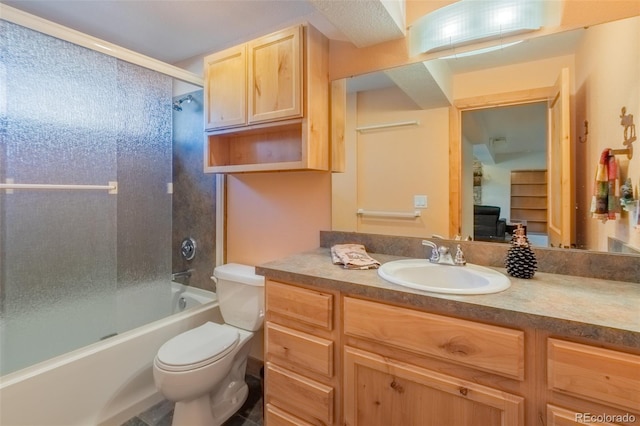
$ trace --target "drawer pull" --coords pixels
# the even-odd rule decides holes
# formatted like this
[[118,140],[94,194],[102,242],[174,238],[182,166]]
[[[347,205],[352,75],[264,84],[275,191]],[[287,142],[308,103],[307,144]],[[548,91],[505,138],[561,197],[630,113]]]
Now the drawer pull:
[[464,387],[460,387],[459,389],[459,393],[464,396],[467,396],[468,392],[468,388]]

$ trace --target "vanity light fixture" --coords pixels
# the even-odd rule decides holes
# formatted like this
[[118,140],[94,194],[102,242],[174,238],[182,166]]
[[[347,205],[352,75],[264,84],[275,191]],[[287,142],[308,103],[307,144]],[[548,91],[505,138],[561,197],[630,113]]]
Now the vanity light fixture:
[[447,59],[460,58],[495,51],[507,48],[508,47],[516,45],[522,42],[524,40],[518,40],[518,41],[502,44],[497,45],[489,47],[478,49],[473,50],[460,53],[455,53],[450,55],[438,58],[440,59]]
[[[537,30],[542,27],[544,15],[544,0],[462,0],[439,9],[419,19],[410,29],[410,43],[412,55],[443,50]],[[506,43],[492,47],[493,50],[506,47]]]

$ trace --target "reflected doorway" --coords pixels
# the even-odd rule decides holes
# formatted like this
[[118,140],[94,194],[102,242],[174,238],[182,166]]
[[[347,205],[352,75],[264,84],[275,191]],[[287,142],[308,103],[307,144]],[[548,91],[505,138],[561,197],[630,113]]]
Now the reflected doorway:
[[510,242],[510,232],[519,222],[527,227],[527,234],[532,244],[538,246],[548,246],[547,219],[547,197],[548,115],[548,105],[546,101],[474,109],[462,111],[461,118],[462,156],[462,221],[470,225],[466,228],[474,230],[473,240]]

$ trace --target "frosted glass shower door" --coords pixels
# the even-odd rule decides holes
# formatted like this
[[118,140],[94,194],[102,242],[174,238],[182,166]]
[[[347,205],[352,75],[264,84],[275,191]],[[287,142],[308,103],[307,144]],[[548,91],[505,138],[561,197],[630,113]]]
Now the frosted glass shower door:
[[119,182],[117,195],[104,190],[0,190],[0,374],[5,374],[84,346],[168,315],[171,307],[171,197],[167,185],[171,180],[171,78],[52,37],[0,20],[0,152],[0,183],[108,186],[111,181]]
[[[104,190],[16,190],[0,192],[0,278],[1,292],[0,319],[0,369],[3,374],[95,342],[116,328],[117,242],[116,227],[117,197]],[[114,113],[117,89],[116,60],[103,55],[0,20],[0,57],[6,96],[0,170],[2,182],[45,184],[104,185],[117,179],[117,149]]]

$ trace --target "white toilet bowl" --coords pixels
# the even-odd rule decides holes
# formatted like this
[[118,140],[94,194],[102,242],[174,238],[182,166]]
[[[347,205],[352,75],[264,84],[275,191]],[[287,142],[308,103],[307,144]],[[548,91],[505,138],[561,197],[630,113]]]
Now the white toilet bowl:
[[[254,331],[262,327],[264,299],[264,278],[255,275],[254,268],[243,265],[229,264],[216,268],[218,280],[218,296],[223,316],[229,324],[206,323],[172,338],[160,348],[155,358],[153,368],[154,381],[158,390],[166,399],[175,402],[173,426],[218,426],[233,415],[244,403],[248,395],[248,387],[245,381],[245,374],[251,339]],[[226,316],[222,304],[233,313]]]
[[[176,403],[173,420],[174,425],[220,425],[241,407],[249,394],[244,378],[244,374],[249,347],[248,343],[254,334],[231,326],[208,322],[200,326],[179,335],[165,343],[160,349],[154,361],[153,373],[156,386],[165,398]],[[213,409],[212,402],[217,396],[218,411]]]

